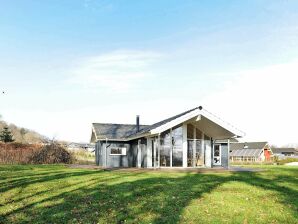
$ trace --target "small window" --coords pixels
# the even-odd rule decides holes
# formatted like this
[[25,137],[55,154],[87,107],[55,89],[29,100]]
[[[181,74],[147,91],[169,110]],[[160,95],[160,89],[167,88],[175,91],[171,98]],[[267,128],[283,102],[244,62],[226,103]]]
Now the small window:
[[110,155],[126,155],[126,148],[124,147],[113,147],[112,149],[111,147],[111,151]]

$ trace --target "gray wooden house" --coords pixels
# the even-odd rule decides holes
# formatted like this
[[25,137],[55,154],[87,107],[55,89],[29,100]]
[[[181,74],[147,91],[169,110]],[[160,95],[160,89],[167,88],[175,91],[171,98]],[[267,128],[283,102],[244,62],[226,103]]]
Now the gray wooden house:
[[154,168],[171,167],[175,168],[200,167],[229,167],[229,162],[230,140],[241,137],[245,134],[212,114],[200,106],[151,125],[140,125],[139,118],[137,115],[136,124],[118,124],[96,123],[92,123],[92,131],[91,142],[95,143],[96,165],[108,168],[115,167],[133,167]]

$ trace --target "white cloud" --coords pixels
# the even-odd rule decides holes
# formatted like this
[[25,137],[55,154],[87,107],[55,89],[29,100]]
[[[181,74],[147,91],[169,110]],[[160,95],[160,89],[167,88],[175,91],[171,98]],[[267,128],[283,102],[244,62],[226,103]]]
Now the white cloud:
[[298,61],[294,61],[290,63],[276,65],[260,69],[245,71],[238,74],[236,79],[226,82],[222,91],[217,92],[205,99],[205,105],[210,109],[229,121],[233,121],[234,124],[247,133],[246,140],[268,140],[271,144],[285,145],[294,143],[298,143],[298,133],[297,135],[298,121],[297,115],[298,113],[297,95],[298,77]]
[[[297,133],[298,123],[297,115],[298,111],[297,96],[298,74],[298,60],[289,63],[270,66],[263,68],[241,72],[237,74],[217,74],[223,77],[219,79],[205,75],[204,83],[208,88],[209,96],[202,101],[202,92],[200,88],[203,88],[202,76],[189,79],[183,74],[170,72],[161,79],[152,79],[153,75],[161,74],[159,60],[169,59],[157,53],[146,51],[121,50],[83,59],[73,71],[71,81],[77,83],[74,93],[82,98],[77,98],[73,101],[69,102],[69,86],[65,86],[66,93],[62,92],[54,96],[55,101],[51,98],[45,101],[47,105],[52,102],[59,101],[59,104],[53,104],[53,110],[45,108],[38,111],[34,108],[19,108],[12,105],[2,109],[1,113],[5,120],[13,122],[18,125],[33,129],[51,137],[55,136],[60,139],[79,141],[89,141],[92,122],[134,123],[135,114],[140,114],[142,124],[149,124],[179,113],[190,108],[201,105],[208,110],[218,115],[246,133],[246,140],[266,140],[273,144],[283,145],[293,143],[298,143],[298,137]],[[97,95],[101,103],[91,103],[85,100],[94,97],[93,92],[84,93],[77,85],[98,90],[99,89],[115,91],[129,91],[137,87],[141,82],[158,92],[158,96],[146,95],[142,88],[138,98],[126,100],[126,96],[112,100],[108,97]],[[2,105],[10,105],[9,101],[14,102],[11,98],[7,98]],[[173,80],[180,83],[173,88],[169,83]],[[67,101],[71,106],[64,109],[59,105],[64,105]],[[190,79],[194,83],[201,81],[201,85],[190,85]],[[180,85],[181,89],[175,88]],[[181,94],[182,90],[186,94]],[[222,88],[218,88],[221,84]]]
[[89,88],[93,87],[121,91],[128,90],[134,87],[138,82],[143,81],[147,77],[152,75],[151,71],[151,67],[154,62],[161,58],[161,54],[153,52],[146,51],[124,50],[119,50],[97,56],[92,57],[82,60],[78,66],[72,72],[72,76],[71,81]]

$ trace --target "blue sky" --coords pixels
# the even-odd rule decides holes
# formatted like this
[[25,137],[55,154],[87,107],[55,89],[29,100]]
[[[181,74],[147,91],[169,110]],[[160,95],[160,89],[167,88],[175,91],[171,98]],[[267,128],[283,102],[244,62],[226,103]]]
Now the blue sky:
[[[31,1],[1,1],[0,16],[0,88],[8,92],[0,98],[0,112],[5,120],[40,132],[50,137],[75,141],[88,141],[90,136],[91,122],[110,122],[133,123],[136,114],[141,114],[141,121],[148,124],[188,109],[202,104],[208,109],[237,126],[247,133],[247,138],[254,140],[267,140],[275,144],[289,144],[298,142],[292,131],[298,126],[296,114],[298,110],[293,101],[297,95],[295,88],[298,53],[298,1],[169,1],[94,1],[90,0],[66,1]],[[277,116],[287,117],[286,121],[272,122]],[[289,130],[284,136],[280,137],[280,130]],[[256,123],[246,122],[250,116]],[[278,105],[284,109],[273,109]]]

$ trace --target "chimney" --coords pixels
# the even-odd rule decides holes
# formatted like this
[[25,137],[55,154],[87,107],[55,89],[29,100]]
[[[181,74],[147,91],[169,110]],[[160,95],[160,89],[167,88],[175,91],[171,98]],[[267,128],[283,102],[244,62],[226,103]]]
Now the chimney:
[[136,115],[136,131],[139,132],[140,128],[140,116],[138,115]]

